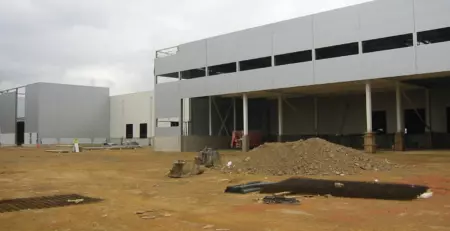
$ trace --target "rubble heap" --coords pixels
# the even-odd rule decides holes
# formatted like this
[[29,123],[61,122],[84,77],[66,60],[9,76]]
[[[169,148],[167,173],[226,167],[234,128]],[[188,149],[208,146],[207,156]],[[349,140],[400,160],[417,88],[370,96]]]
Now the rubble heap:
[[251,151],[239,161],[233,163],[233,167],[230,171],[243,172],[251,174],[276,175],[282,176],[285,175],[351,175],[358,174],[365,170],[378,171],[387,171],[397,166],[386,159],[366,154],[361,151],[339,145],[317,138],[285,143],[267,143]]

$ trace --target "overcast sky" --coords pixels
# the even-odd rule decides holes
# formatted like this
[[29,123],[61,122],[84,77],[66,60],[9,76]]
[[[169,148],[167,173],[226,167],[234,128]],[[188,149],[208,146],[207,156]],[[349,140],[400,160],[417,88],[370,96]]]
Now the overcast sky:
[[0,89],[8,88],[36,82],[52,82],[111,87],[111,94],[127,93],[153,89],[153,64],[154,50],[168,47],[191,41],[283,20],[367,1],[368,0],[0,0]]

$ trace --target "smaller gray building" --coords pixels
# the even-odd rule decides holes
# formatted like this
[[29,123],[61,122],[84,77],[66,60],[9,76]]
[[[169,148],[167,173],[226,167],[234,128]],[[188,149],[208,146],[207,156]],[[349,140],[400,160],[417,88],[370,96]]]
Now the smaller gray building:
[[[80,143],[103,143],[109,138],[110,120],[109,114],[110,108],[108,88],[59,84],[47,83],[35,83],[10,91],[0,92],[0,141],[3,145],[26,144],[65,144],[72,143],[74,139],[78,139]],[[24,117],[19,117],[18,109],[25,108]]]

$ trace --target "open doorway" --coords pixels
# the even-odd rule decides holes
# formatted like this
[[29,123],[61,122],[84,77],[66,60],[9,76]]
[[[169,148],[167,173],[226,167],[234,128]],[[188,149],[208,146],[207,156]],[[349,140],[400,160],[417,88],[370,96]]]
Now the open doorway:
[[25,122],[23,121],[18,121],[16,124],[16,145],[20,146],[24,144],[25,138]]

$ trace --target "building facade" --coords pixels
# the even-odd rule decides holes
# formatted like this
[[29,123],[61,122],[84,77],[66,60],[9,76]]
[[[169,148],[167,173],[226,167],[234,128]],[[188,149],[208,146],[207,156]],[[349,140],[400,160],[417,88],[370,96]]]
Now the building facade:
[[[393,147],[398,150],[404,150],[406,142],[410,146],[425,147],[445,143],[446,136],[433,139],[433,134],[447,134],[449,125],[449,100],[450,52],[450,36],[450,1],[444,0],[429,1],[425,0],[379,0],[294,19],[201,40],[158,51],[155,60],[155,121],[176,118],[180,121],[169,127],[155,127],[155,149],[169,151],[176,150],[195,151],[206,144],[222,148],[229,143],[231,130],[242,130],[244,134],[243,149],[247,150],[247,136],[252,129],[262,131],[268,140],[288,140],[308,136],[322,136],[350,146],[365,148],[369,152],[374,152],[378,146]],[[188,125],[183,121],[185,110],[189,111],[190,117]],[[184,107],[183,101],[190,101],[189,108]]]

